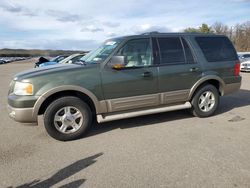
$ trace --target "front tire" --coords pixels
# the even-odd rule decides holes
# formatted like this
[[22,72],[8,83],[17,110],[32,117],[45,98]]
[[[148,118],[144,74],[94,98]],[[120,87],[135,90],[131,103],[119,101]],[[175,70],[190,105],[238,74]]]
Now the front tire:
[[199,117],[203,118],[204,117],[208,117],[214,114],[217,109],[219,105],[219,100],[220,98],[219,93],[217,88],[212,85],[208,84],[210,85],[206,85],[197,90],[197,91],[194,95],[191,102],[192,106],[191,111],[193,115]]
[[85,102],[78,98],[69,96],[67,97],[63,97],[56,100],[51,103],[46,110],[44,116],[44,122],[45,128],[49,135],[57,140],[64,141],[72,140],[77,139],[83,136],[88,130],[92,123],[92,115],[91,111],[89,107]]

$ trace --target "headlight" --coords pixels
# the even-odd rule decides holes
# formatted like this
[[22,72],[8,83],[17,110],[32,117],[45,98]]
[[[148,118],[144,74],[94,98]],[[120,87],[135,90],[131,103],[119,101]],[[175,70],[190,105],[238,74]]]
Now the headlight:
[[20,82],[16,82],[15,85],[14,90],[14,94],[17,95],[33,95],[33,85],[30,83]]

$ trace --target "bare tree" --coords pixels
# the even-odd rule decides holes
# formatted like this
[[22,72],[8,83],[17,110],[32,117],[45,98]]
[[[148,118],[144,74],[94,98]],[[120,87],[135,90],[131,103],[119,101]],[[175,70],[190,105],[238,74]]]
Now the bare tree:
[[237,50],[240,51],[250,51],[250,21],[249,21],[242,24],[237,24],[234,26],[233,33],[233,41],[235,45]]
[[250,21],[247,21],[247,22],[239,24],[237,24],[233,26],[229,26],[224,24],[220,22],[215,22],[210,28],[210,26],[206,24],[201,24],[203,25],[198,28],[190,28],[190,27],[184,30],[184,32],[194,32],[209,33],[222,34],[228,36],[229,38],[233,43],[234,44],[237,51],[242,51],[242,52],[246,51],[250,52]]
[[215,22],[212,26],[212,28],[216,34],[221,34],[228,35],[229,33],[229,27],[228,26],[223,24],[224,23],[219,22]]

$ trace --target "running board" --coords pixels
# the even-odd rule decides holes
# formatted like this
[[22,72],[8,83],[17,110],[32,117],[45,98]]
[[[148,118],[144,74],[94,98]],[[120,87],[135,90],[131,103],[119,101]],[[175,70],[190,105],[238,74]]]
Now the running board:
[[157,108],[151,109],[141,110],[139,111],[127,112],[116,114],[108,115],[104,116],[100,114],[98,115],[97,116],[97,122],[100,123],[117,120],[122,119],[123,119],[140,116],[145,115],[153,114],[158,113],[172,111],[186,109],[191,108],[191,106],[190,102],[186,102],[185,104],[170,106]]

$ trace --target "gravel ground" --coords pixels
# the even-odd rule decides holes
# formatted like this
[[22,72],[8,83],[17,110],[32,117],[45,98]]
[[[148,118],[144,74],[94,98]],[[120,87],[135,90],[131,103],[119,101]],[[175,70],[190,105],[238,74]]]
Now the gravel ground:
[[10,80],[15,73],[33,67],[32,63],[20,62],[0,65],[0,120],[0,187],[91,187],[109,188],[138,187],[198,187],[217,187],[221,188],[240,187],[250,187],[250,99],[250,73],[242,73],[243,79],[242,87],[239,92],[222,98],[219,110],[215,116],[203,119],[192,117],[186,110],[146,116],[96,125],[86,138],[68,142],[60,142],[53,139],[46,134],[43,126],[42,117],[39,117],[39,126],[32,126],[22,125],[9,119],[6,109],[6,99]]

